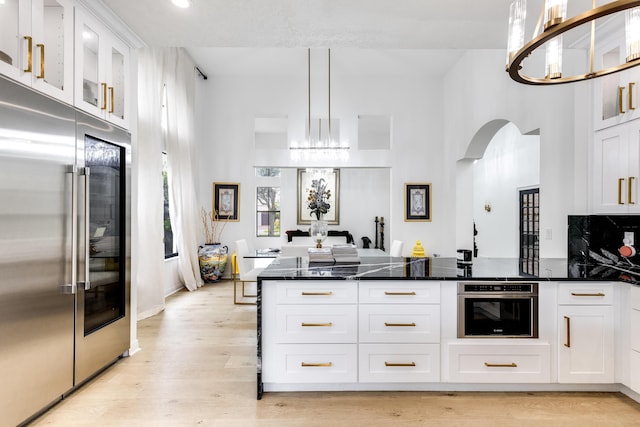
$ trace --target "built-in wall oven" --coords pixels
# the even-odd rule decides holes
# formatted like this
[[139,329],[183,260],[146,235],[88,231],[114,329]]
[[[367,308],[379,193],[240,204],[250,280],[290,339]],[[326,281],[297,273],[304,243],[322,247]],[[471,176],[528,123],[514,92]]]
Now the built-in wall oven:
[[458,338],[538,338],[538,283],[486,283],[472,282],[470,283],[458,283]]

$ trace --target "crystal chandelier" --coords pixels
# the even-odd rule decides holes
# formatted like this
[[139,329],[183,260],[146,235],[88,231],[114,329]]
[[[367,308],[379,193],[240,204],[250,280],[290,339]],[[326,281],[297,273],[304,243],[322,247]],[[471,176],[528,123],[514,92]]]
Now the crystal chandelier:
[[[520,83],[536,85],[569,83],[599,77],[624,70],[640,64],[640,4],[640,0],[624,0],[612,1],[596,8],[596,0],[592,0],[592,9],[567,19],[567,0],[545,0],[532,37],[525,44],[525,31],[527,0],[514,0],[510,6],[509,29],[507,48],[507,61],[506,70],[512,79]],[[624,11],[625,15],[626,59],[623,63],[598,70],[594,70],[595,30],[595,20]],[[591,23],[590,38],[589,63],[587,73],[565,76],[562,69],[563,47],[563,34],[577,27]],[[530,76],[524,73],[522,67],[523,61],[537,49],[546,44],[544,77]]]
[[311,54],[310,49],[307,49],[308,81],[308,106],[307,129],[306,140],[300,143],[292,140],[290,148],[291,159],[295,161],[347,161],[349,157],[349,146],[346,142],[336,141],[333,137],[331,129],[331,50],[328,48],[328,118],[327,120],[328,132],[326,139],[322,138],[322,119],[318,119],[317,136],[311,132],[312,127],[311,114]]

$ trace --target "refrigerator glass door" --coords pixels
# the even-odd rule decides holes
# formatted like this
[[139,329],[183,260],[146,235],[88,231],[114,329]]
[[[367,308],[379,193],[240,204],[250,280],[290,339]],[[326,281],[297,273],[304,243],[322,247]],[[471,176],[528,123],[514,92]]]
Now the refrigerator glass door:
[[129,351],[131,327],[130,322],[130,250],[128,245],[130,238],[130,190],[131,156],[130,135],[113,125],[80,112],[76,112],[77,127],[76,136],[77,140],[78,188],[78,291],[76,309],[75,350],[75,384],[78,385]]
[[84,331],[86,335],[124,316],[125,296],[124,263],[122,253],[124,234],[124,203],[123,180],[125,176],[124,169],[124,148],[90,136],[85,136],[85,164],[88,171],[88,204],[89,276],[89,286],[85,287],[84,302]]

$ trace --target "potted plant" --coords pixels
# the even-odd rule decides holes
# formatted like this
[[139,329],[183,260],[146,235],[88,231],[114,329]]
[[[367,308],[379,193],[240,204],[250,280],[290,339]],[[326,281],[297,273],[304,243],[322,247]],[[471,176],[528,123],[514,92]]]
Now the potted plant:
[[202,207],[201,216],[205,240],[204,245],[199,246],[198,254],[201,277],[205,283],[211,283],[219,281],[223,275],[227,263],[228,253],[228,247],[221,244],[221,236],[227,223],[219,220],[217,212],[208,212]]

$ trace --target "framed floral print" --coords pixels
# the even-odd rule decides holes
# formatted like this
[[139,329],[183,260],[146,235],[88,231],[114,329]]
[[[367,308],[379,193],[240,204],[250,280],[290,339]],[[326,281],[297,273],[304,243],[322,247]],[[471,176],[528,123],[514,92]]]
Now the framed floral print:
[[298,183],[297,224],[310,224],[312,220],[322,219],[333,225],[339,224],[339,196],[340,182],[339,175],[340,169],[298,169],[297,183]]

